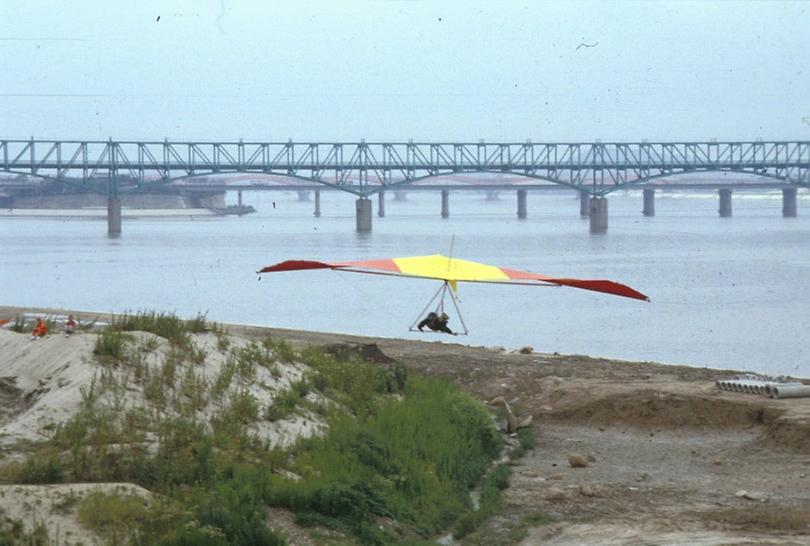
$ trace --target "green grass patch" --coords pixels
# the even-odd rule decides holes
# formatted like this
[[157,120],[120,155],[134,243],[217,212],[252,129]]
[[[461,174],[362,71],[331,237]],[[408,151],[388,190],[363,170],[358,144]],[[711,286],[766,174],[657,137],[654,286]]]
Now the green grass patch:
[[523,457],[526,452],[534,448],[536,440],[534,430],[528,426],[517,430],[518,443],[508,454],[509,459],[513,461],[517,460]]
[[539,527],[550,524],[556,521],[553,517],[543,512],[537,511],[515,517],[499,518],[496,525],[483,525],[475,531],[465,536],[461,542],[462,546],[489,546],[496,544],[505,546],[510,545],[518,545],[526,539],[530,528]]
[[[295,468],[304,479],[297,482],[280,480],[270,493],[272,502],[293,509],[302,520],[349,530],[365,544],[388,544],[393,538],[373,532],[375,518],[382,517],[404,521],[425,537],[445,527],[471,509],[468,491],[483,475],[490,461],[500,451],[500,439],[486,410],[476,401],[443,380],[417,377],[410,380],[403,401],[387,398],[359,418],[340,417],[333,420],[328,436],[305,441],[298,447]],[[323,370],[330,378],[345,379],[340,372]],[[354,382],[332,384],[342,384],[352,393],[356,393]],[[385,389],[384,379],[380,388]]]
[[341,358],[328,354],[318,347],[309,347],[300,352],[299,359],[313,369],[314,374],[311,379],[312,387],[335,400],[357,417],[363,418],[375,412],[381,395],[402,391],[392,371],[361,360],[355,357]]
[[79,503],[77,512],[79,522],[86,527],[105,537],[109,541],[114,543],[121,538],[129,534],[129,530],[137,528],[147,521],[148,508],[144,498],[137,495],[126,495],[108,494],[98,491],[88,495]]
[[508,487],[511,470],[507,465],[499,464],[490,470],[481,484],[479,506],[478,510],[467,514],[459,520],[455,528],[454,537],[463,538],[478,528],[482,522],[500,510],[501,506],[501,491]]

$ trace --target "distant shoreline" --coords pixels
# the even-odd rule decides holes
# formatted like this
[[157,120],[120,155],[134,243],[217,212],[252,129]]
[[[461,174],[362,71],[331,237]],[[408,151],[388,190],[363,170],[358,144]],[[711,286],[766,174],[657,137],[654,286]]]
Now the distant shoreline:
[[[281,337],[298,346],[330,344],[339,343],[374,344],[395,348],[395,352],[421,352],[426,349],[433,354],[440,353],[442,348],[446,348],[448,353],[463,349],[475,352],[490,352],[494,354],[515,355],[519,350],[509,350],[499,346],[477,346],[458,343],[456,338],[447,341],[432,339],[427,341],[393,337],[384,337],[310,330],[301,330],[249,324],[221,323],[214,317],[207,317],[207,320],[220,324],[235,334],[260,339],[268,336]],[[62,308],[21,307],[0,305],[0,318],[11,318],[19,314],[66,316],[72,313],[80,322],[102,321],[121,314],[108,311],[75,310]],[[617,363],[648,365],[667,368],[685,368],[708,372],[712,375],[751,373],[750,371],[715,368],[707,368],[702,366],[648,361],[636,361],[602,357],[598,355],[558,355],[554,354],[559,357],[568,356]],[[797,379],[810,380],[810,377],[796,376]]]
[[[107,218],[107,210],[103,207],[96,208],[68,209],[27,209],[17,208],[0,210],[0,218],[66,218],[97,219],[102,220]],[[186,218],[190,216],[197,217],[215,217],[220,216],[213,211],[205,208],[177,209],[145,209],[122,207],[122,217],[127,219],[148,218]]]

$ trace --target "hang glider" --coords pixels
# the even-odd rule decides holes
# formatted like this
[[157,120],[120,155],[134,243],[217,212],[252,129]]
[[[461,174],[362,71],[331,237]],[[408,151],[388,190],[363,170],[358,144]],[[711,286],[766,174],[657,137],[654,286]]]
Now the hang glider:
[[258,274],[276,272],[321,269],[331,269],[337,271],[431,279],[444,281],[455,291],[459,282],[546,286],[565,286],[605,293],[630,298],[649,301],[647,296],[625,285],[607,280],[592,280],[569,278],[551,277],[530,272],[511,269],[440,255],[429,255],[362,261],[338,262],[333,263],[305,260],[290,260],[262,268]]

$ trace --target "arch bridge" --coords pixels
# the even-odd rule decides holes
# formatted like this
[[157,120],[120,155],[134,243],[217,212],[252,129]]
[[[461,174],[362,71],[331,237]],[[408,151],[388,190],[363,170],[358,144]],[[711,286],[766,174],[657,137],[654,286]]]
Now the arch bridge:
[[605,195],[618,189],[647,184],[658,178],[683,173],[716,171],[753,174],[768,178],[792,189],[795,203],[795,187],[810,187],[810,141],[602,142],[559,143],[511,142],[299,142],[264,142],[239,140],[235,142],[148,141],[115,141],[33,140],[0,140],[0,171],[34,176],[85,187],[88,191],[99,191],[93,183],[99,175],[106,175],[111,233],[120,232],[120,193],[143,191],[187,178],[228,173],[256,173],[285,176],[357,194],[358,230],[370,229],[371,195],[434,177],[460,173],[491,173],[517,175],[549,184],[563,186],[580,191],[598,217],[603,202],[606,228],[607,213]]

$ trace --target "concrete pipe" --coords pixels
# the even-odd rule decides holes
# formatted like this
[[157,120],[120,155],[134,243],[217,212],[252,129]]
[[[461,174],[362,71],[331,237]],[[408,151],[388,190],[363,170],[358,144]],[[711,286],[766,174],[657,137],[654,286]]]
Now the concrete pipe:
[[773,381],[766,383],[764,393],[764,395],[773,397],[774,393],[774,389],[781,386],[792,385],[801,385],[801,383],[792,382],[792,383],[776,381]]
[[759,381],[753,381],[750,386],[750,392],[754,394],[762,394],[764,391],[765,381],[757,380]]
[[752,380],[744,380],[739,382],[740,386],[740,392],[751,394],[756,394],[756,388],[761,382],[756,380]]
[[778,399],[787,398],[795,398],[810,397],[810,386],[806,385],[793,383],[794,384],[786,384],[772,387],[773,397]]
[[734,383],[734,391],[736,392],[743,393],[747,392],[745,390],[748,380],[741,380]]

